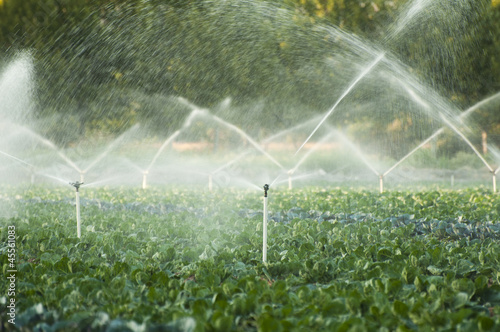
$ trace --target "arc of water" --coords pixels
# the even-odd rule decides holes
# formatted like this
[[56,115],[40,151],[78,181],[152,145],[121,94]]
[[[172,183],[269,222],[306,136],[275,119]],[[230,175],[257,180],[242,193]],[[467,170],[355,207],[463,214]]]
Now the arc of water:
[[139,172],[143,172],[143,169],[141,168],[129,159],[125,157],[121,157],[120,160],[128,166],[132,167],[135,170]]
[[84,172],[68,157],[56,147],[56,145],[49,140],[36,133],[29,129],[21,126],[19,126],[20,129],[26,132],[31,135],[44,144],[49,147],[57,153],[67,164],[80,173]]
[[385,172],[383,174],[384,177],[388,174],[403,162],[426,144],[439,135],[443,132],[444,132],[444,126],[437,131],[425,140],[412,150],[406,155],[397,162]]
[[[261,146],[272,141],[273,140],[288,133],[308,125],[317,120],[319,120],[320,116],[317,116],[305,122],[272,135],[268,137],[259,143]],[[212,174],[214,174],[223,170],[230,166],[247,155],[251,153],[251,151],[247,150],[246,150],[234,158],[213,171],[212,170]]]
[[495,99],[500,98],[500,92],[497,93],[477,103],[462,113],[461,113],[459,117],[462,119],[466,117],[477,110],[481,107]]
[[254,183],[251,182],[242,178],[241,178],[237,180],[239,181],[238,182],[251,188],[254,189],[261,191],[262,189],[262,188]]
[[117,146],[131,131],[135,131],[139,126],[139,124],[135,124],[135,125],[125,132],[123,133],[110,144],[96,159],[81,172],[86,173],[99,162],[107,156],[109,152]]
[[[153,158],[151,162],[144,172],[149,172],[149,171],[156,161],[159,156],[168,145],[182,132],[182,130],[190,126],[192,122],[192,121],[195,117],[205,113],[205,111],[198,108],[194,108],[192,112],[190,114],[186,119],[182,127],[176,131],[169,137],[166,139],[162,145]],[[177,99],[184,103],[189,103],[183,98],[180,97]]]
[[193,174],[207,176],[205,175],[210,175],[210,173],[189,169],[177,167],[170,167],[167,169],[172,170],[174,170],[179,172]]
[[122,179],[122,177],[120,176],[116,176],[108,178],[101,180],[92,182],[81,185],[81,187],[86,187],[93,186],[104,183],[111,182],[114,180]]
[[153,158],[151,162],[147,168],[146,167],[146,172],[149,171],[156,161],[159,156],[168,145],[181,133],[181,130],[176,130],[171,136],[166,139],[162,145]]
[[210,115],[214,118],[213,119],[225,126],[235,131],[241,135],[243,137],[251,144],[260,152],[264,155],[271,161],[284,171],[285,167],[283,166],[273,157],[266,151],[254,140],[246,133],[242,130],[236,126],[223,120],[215,115]]
[[70,182],[72,181],[65,179],[64,179],[54,176],[47,174],[43,174],[43,173],[39,175],[52,179],[53,179],[57,181],[65,184],[66,185]]
[[334,133],[332,132],[323,137],[323,138],[314,145],[313,148],[308,150],[297,163],[292,169],[288,171],[288,175],[294,174],[294,173],[305,161],[310,155],[314,152],[327,140],[331,137],[332,137]]
[[386,53],[382,53],[366,68],[361,73],[350,85],[343,93],[322,119],[316,127],[309,136],[299,148],[295,154],[297,154],[310,139],[326,120],[334,111],[343,99],[348,95],[361,79],[365,77],[384,57]]
[[410,3],[410,7],[408,7],[405,14],[400,16],[395,27],[392,32],[387,35],[386,40],[390,40],[393,39],[409,24],[428,6],[428,4],[432,3],[432,0],[416,0],[411,2]]
[[[316,176],[318,175],[318,172],[313,172],[309,173],[303,174],[297,176],[291,177],[291,180],[297,180],[306,178]],[[276,181],[275,184],[280,184],[288,182],[288,179],[284,179],[280,181]]]
[[279,173],[277,177],[272,181],[271,181],[269,185],[272,186],[276,183],[277,183],[278,179],[279,179],[285,175],[283,173]]
[[[384,173],[382,175],[384,177],[392,171],[412,155],[426,144],[439,135],[444,132],[445,127],[442,127],[422,142],[402,158],[398,161]],[[474,105],[462,113],[458,116],[461,121],[482,106],[495,99],[500,97],[500,92],[483,100]],[[423,106],[430,109],[430,106],[414,93],[413,89],[406,87],[407,90],[414,99]],[[472,150],[480,157],[484,164],[486,162],[475,148],[471,146],[470,142],[465,138],[466,143],[474,149]],[[491,167],[486,163],[487,167],[491,172]],[[500,166],[499,169],[495,170],[494,173],[495,174],[500,170]],[[466,136],[458,134],[462,139]],[[451,124],[448,120],[446,124]],[[458,133],[459,133],[455,130],[454,131]]]
[[[0,151],[0,155],[1,154],[20,163],[29,167],[33,170],[36,168],[35,166],[21,159],[9,154],[2,151]],[[41,173],[37,173],[41,176],[56,180],[63,183],[67,184],[69,181],[58,177],[47,174]]]
[[480,153],[474,146],[461,131],[460,131],[447,119],[443,116],[442,117],[443,121],[454,131],[464,140],[478,157],[485,165],[489,170],[490,172],[494,173],[493,169]]
[[248,150],[241,153],[231,160],[222,165],[213,171],[212,170],[211,174],[215,174],[229,167],[235,163],[240,160],[251,152],[251,151],[248,151]]
[[335,135],[343,142],[350,147],[361,160],[376,176],[380,176],[381,175],[370,163],[366,158],[359,148],[348,139],[345,135],[338,131],[335,131]]
[[35,166],[21,159],[7,153],[2,151],[0,151],[0,155],[1,154],[20,163],[29,167],[33,169],[35,168]]
[[270,160],[280,168],[285,171],[285,169],[279,162],[263,149],[256,141],[251,138],[248,134],[238,127],[226,121],[211,113],[207,110],[201,108],[186,100],[185,98],[180,97],[177,99],[184,104],[190,107],[195,111],[201,114],[208,116],[208,115],[213,119],[224,126],[236,132],[244,138],[260,152],[266,156]]

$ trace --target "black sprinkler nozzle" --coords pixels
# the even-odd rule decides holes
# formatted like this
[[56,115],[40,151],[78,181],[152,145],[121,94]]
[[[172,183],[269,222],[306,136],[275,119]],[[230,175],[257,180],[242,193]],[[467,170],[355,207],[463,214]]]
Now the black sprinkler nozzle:
[[77,192],[78,191],[79,191],[80,186],[84,184],[85,183],[77,181],[73,183],[70,182],[69,184],[75,187]]
[[269,186],[270,185],[266,184],[263,186],[264,190],[264,197],[267,197],[267,191],[269,190]]

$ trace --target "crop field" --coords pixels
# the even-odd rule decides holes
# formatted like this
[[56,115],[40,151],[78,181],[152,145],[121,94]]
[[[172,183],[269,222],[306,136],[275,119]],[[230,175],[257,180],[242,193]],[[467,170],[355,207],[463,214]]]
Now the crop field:
[[[3,272],[0,282],[0,330],[43,331],[465,331],[500,331],[500,197],[485,189],[374,192],[359,189],[309,188],[269,191],[269,211],[267,263],[262,262],[263,193],[256,190],[222,189],[212,192],[206,190],[166,187],[143,190],[127,188],[85,188],[80,191],[81,203],[82,237],[77,238],[74,189],[57,187],[4,187],[0,192],[0,256]],[[14,315],[8,306],[13,298],[15,306]],[[16,281],[8,278],[13,272]]]

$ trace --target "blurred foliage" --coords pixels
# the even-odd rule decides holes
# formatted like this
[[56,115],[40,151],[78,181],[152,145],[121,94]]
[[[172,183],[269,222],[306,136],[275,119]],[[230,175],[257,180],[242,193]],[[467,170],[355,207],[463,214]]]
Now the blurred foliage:
[[[70,137],[62,134],[60,121],[45,127],[44,132],[58,141],[90,135],[96,131],[112,133],[121,132],[137,122],[148,122],[156,132],[168,135],[180,127],[190,111],[172,100],[171,96],[182,96],[201,106],[206,107],[254,135],[289,127],[328,109],[335,97],[332,91],[343,89],[359,71],[352,63],[370,61],[368,56],[352,54],[352,59],[340,59],[354,51],[343,45],[350,38],[358,38],[389,50],[405,63],[416,76],[464,109],[499,91],[500,63],[500,7],[490,0],[468,1],[450,4],[446,1],[429,2],[429,8],[396,39],[392,35],[410,2],[406,0],[383,1],[308,0],[232,1],[226,2],[166,0],[5,0],[0,2],[0,51],[7,58],[17,50],[30,49],[35,59],[37,78],[37,118],[57,117],[73,124]],[[389,127],[404,132],[406,126],[393,124],[408,122],[425,125],[430,120],[406,120],[393,111],[385,123],[374,123],[370,132],[363,132],[368,143],[377,132],[388,132]],[[500,111],[485,111],[479,122],[482,129],[500,135]],[[420,138],[410,135],[400,142],[389,137],[388,154],[399,155],[398,146]],[[360,111],[345,117],[345,123],[354,124],[371,115],[366,111]],[[227,97],[232,97],[232,109],[220,107],[219,103]],[[359,110],[370,96],[361,92]],[[343,64],[339,67],[324,62],[330,58]],[[392,104],[398,106],[402,102],[394,100]]]

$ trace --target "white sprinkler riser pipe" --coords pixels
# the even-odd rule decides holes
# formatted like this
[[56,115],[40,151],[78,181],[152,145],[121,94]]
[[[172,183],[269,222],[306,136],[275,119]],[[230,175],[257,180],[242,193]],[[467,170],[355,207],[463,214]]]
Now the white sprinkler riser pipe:
[[383,184],[383,176],[380,176],[379,179],[379,189],[380,193],[383,193],[384,189]]
[[80,238],[81,236],[81,228],[80,211],[80,205],[79,192],[77,189],[76,194],[76,208],[77,226],[77,237]]
[[147,185],[147,175],[148,174],[144,173],[143,174],[142,189],[146,189]]
[[266,197],[264,197],[263,214],[263,262],[265,263],[267,260],[267,204],[268,198]]
[[496,193],[497,189],[496,188],[496,175],[494,172],[492,176],[493,186],[493,193]]

